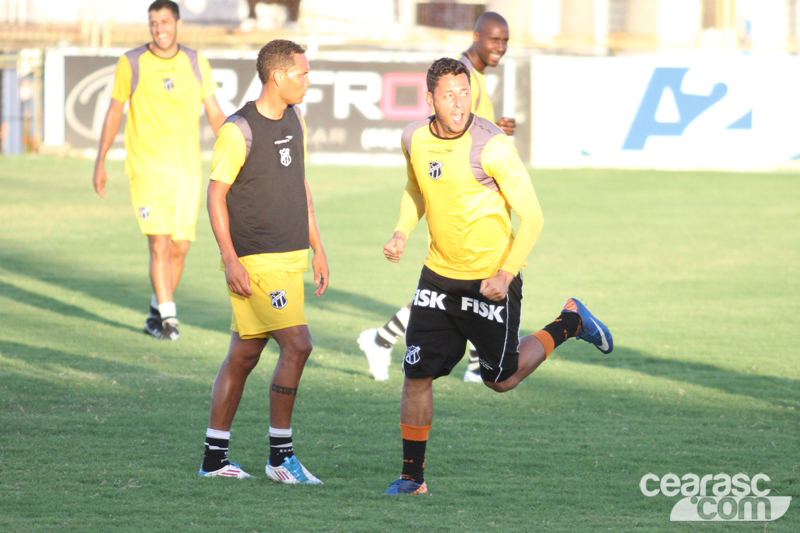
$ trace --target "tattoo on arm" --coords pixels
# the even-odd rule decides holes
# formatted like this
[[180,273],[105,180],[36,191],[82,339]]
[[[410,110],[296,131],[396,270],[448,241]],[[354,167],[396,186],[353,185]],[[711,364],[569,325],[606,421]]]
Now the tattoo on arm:
[[276,392],[280,394],[291,395],[296,395],[297,388],[286,387],[276,384],[271,384],[271,390]]

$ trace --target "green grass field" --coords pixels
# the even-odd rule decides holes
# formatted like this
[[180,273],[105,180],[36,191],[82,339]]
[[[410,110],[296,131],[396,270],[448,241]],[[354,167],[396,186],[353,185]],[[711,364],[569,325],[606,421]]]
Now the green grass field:
[[[256,480],[198,479],[212,382],[228,346],[230,311],[216,246],[204,210],[177,297],[182,337],[177,343],[158,342],[140,333],[150,295],[146,244],[133,217],[121,162],[109,163],[109,195],[103,201],[91,190],[92,161],[35,157],[4,157],[0,159],[0,451],[0,531],[260,531],[498,531],[745,531],[794,532],[800,530],[800,365],[797,318],[800,313],[800,182],[797,175],[589,170],[533,171],[533,181],[545,214],[545,227],[525,270],[522,331],[533,332],[556,317],[565,298],[577,295],[612,328],[617,349],[607,357],[586,343],[570,340],[517,389],[504,395],[460,381],[465,365],[435,383],[436,413],[427,458],[428,497],[390,498],[381,493],[401,468],[399,412],[401,343],[395,348],[390,382],[373,382],[355,340],[361,329],[379,326],[412,296],[427,243],[422,226],[417,229],[401,264],[387,263],[380,251],[393,230],[405,169],[310,166],[308,174],[331,267],[331,289],[319,300],[307,290],[307,312],[316,345],[301,383],[293,422],[297,455],[326,484],[322,487],[276,485],[266,480],[263,469],[267,455],[268,385],[277,352],[271,343],[250,379],[233,428],[231,457],[257,476]],[[738,474],[768,474],[770,495],[795,498],[785,516],[772,522],[670,522],[670,511],[681,497],[644,496],[638,486],[644,474]]]

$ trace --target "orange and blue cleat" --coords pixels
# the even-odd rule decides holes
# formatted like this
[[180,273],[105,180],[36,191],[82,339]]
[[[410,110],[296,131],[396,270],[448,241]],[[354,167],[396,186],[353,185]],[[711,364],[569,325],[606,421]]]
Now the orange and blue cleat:
[[594,345],[603,353],[608,354],[613,350],[613,338],[611,333],[607,326],[600,321],[576,298],[569,298],[565,303],[562,312],[570,312],[577,313],[581,319],[582,325],[576,337]]
[[384,493],[385,494],[395,495],[400,494],[427,494],[427,487],[425,482],[421,483],[417,483],[410,479],[399,478],[392,482]]

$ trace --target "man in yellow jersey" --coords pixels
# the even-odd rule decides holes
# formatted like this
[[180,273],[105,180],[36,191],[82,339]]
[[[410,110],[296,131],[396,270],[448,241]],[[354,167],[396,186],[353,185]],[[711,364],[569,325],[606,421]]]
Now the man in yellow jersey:
[[263,87],[259,98],[250,102],[228,118],[220,131],[214,150],[208,196],[208,210],[213,231],[218,243],[233,310],[230,347],[214,382],[209,423],[206,435],[204,460],[199,474],[206,477],[250,477],[241,467],[228,459],[230,430],[248,375],[256,365],[269,338],[274,338],[281,350],[270,387],[270,455],[265,469],[268,478],[281,483],[322,484],[295,458],[292,440],[291,417],[301,375],[312,348],[312,340],[304,312],[303,273],[307,268],[309,245],[315,253],[312,262],[317,297],[327,289],[329,274],[328,265],[317,225],[311,194],[305,178],[305,126],[299,107],[309,85],[309,64],[302,47],[288,40],[273,40],[259,51],[256,67]]
[[[473,43],[468,50],[462,53],[460,60],[469,69],[472,98],[472,110],[474,114],[495,123],[495,116],[491,98],[487,90],[483,73],[487,66],[495,67],[506,52],[509,38],[508,24],[502,16],[494,12],[485,12],[478,18],[473,35]],[[358,344],[367,357],[371,373],[376,380],[388,380],[388,372],[392,347],[400,336],[405,335],[411,304],[398,310],[382,327],[364,330],[358,337]],[[468,365],[463,378],[465,382],[481,383],[477,352],[470,342],[468,348]],[[507,135],[513,135],[515,130],[515,118],[501,117],[496,123]]]
[[[401,202],[399,219],[393,236],[384,247],[384,254],[392,263],[401,260],[408,235],[423,215],[427,217],[431,245],[412,304],[406,336],[407,351],[402,365],[405,377],[401,403],[401,430],[403,442],[403,465],[401,477],[391,483],[385,494],[426,494],[424,475],[425,450],[433,417],[433,379],[448,375],[463,356],[467,341],[474,343],[480,359],[480,372],[485,385],[498,392],[510,391],[539,366],[554,348],[572,336],[583,339],[607,354],[614,348],[610,331],[575,298],[568,299],[559,317],[539,332],[519,338],[522,280],[519,273],[543,226],[542,212],[528,175],[511,140],[497,125],[471,113],[470,73],[465,65],[457,60],[445,57],[434,62],[427,74],[427,100],[434,110],[434,115],[410,124],[402,133],[402,144],[407,163],[408,181]],[[511,209],[520,217],[516,236],[512,232]]]
[[[496,12],[485,12],[478,18],[473,35],[473,43],[468,50],[462,53],[460,61],[466,65],[470,73],[470,84],[472,95],[472,110],[475,115],[485,118],[491,122],[495,122],[495,115],[491,99],[486,87],[484,72],[487,66],[495,68],[507,50],[509,38],[509,29],[506,20]],[[515,130],[515,118],[502,117],[495,123],[508,135],[513,135]]]
[[149,270],[153,293],[143,331],[159,339],[175,340],[179,338],[177,314],[173,295],[179,283],[190,243],[194,240],[200,201],[202,176],[199,137],[200,104],[202,103],[216,135],[225,118],[215,97],[209,62],[201,54],[177,43],[177,33],[181,25],[178,4],[169,0],[157,0],[148,7],[151,42],[127,52],[117,62],[111,102],[104,121],[93,179],[94,188],[101,197],[105,197],[107,176],[104,166],[105,158],[117,134],[126,102],[130,101],[125,129],[126,173],[129,177],[132,203],[141,230],[148,238],[150,257]]

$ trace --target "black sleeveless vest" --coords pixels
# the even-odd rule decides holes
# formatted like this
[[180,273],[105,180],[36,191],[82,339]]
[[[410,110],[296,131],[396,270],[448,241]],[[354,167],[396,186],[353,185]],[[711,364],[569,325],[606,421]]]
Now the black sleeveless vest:
[[300,111],[295,106],[289,105],[280,120],[270,120],[259,113],[254,102],[249,102],[226,120],[237,125],[244,135],[247,148],[246,160],[226,197],[230,223],[230,231],[235,251],[239,257],[264,253],[277,253],[307,249],[309,245],[309,226],[307,197],[305,188],[303,128]]

